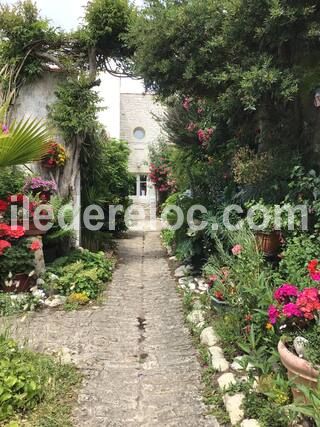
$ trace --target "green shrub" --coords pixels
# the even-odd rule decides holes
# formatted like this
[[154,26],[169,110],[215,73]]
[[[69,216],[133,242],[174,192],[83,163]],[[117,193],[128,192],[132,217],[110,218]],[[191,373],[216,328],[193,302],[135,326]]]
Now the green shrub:
[[15,194],[20,193],[24,184],[25,180],[25,175],[23,171],[17,167],[8,167],[4,168],[0,168],[0,199],[4,199],[10,194]]
[[17,412],[25,412],[33,408],[41,399],[45,392],[46,384],[41,383],[41,376],[34,359],[32,355],[19,349],[16,343],[1,336],[0,337],[0,421],[6,420]]
[[7,249],[1,257],[0,270],[0,282],[3,283],[8,277],[9,273],[12,273],[13,276],[18,273],[24,273],[29,274],[34,268],[34,254],[29,248],[30,243],[25,239],[21,239]]
[[318,257],[319,255],[319,238],[306,234],[302,234],[288,240],[286,247],[282,255],[282,259],[280,263],[278,272],[274,276],[275,283],[279,285],[285,282],[294,284],[301,289],[307,286],[312,286],[313,284],[308,274],[307,265],[309,261]]
[[48,268],[48,273],[46,277],[47,286],[52,287],[61,294],[67,296],[73,293],[81,293],[86,295],[91,299],[96,299],[102,291],[105,283],[111,279],[113,267],[113,261],[106,258],[104,252],[94,253],[87,250],[74,250],[69,256],[58,259]]
[[0,316],[8,316],[22,312],[27,311],[32,311],[36,309],[39,304],[39,299],[35,297],[31,294],[21,294],[13,295],[6,293],[0,293]]

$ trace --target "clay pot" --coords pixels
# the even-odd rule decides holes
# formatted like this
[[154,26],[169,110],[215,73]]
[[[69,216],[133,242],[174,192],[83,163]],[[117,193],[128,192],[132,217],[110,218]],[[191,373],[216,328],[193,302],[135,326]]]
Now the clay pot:
[[277,254],[278,253],[281,246],[281,237],[279,231],[273,231],[271,232],[256,232],[255,234],[256,240],[259,250],[263,252],[265,256],[273,256]]
[[[281,340],[278,345],[278,350],[282,363],[287,370],[288,374],[288,378],[296,385],[300,384],[305,386],[309,388],[316,389],[317,385],[320,375],[320,371],[314,369],[310,363],[304,359],[300,358],[293,353],[289,351],[284,343]],[[297,388],[293,386],[292,391],[295,401],[300,401],[306,402],[305,396]]]
[[35,279],[32,275],[30,278],[28,274],[23,273],[19,273],[14,276],[14,277],[12,281],[17,283],[13,285],[8,287],[9,286],[3,285],[1,287],[1,291],[8,293],[24,293],[30,291],[30,290],[35,284]]
[[[25,229],[25,237],[41,236],[46,234],[47,232],[48,231],[39,230],[34,223],[33,219],[31,218],[30,217],[29,224],[29,230]],[[46,220],[42,220],[40,224],[45,225],[50,221]],[[23,223],[22,223],[18,225],[23,225]]]

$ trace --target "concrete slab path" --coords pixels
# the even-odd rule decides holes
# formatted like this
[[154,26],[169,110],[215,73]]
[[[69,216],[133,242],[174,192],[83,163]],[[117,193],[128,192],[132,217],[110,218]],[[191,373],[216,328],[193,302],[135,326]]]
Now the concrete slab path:
[[18,323],[17,337],[28,340],[28,345],[37,350],[45,352],[61,352],[66,357],[70,356],[73,362],[82,369],[85,377],[74,413],[74,425],[78,427],[95,427],[99,426],[122,427],[174,427],[217,426],[215,418],[205,417],[205,408],[201,398],[200,368],[187,328],[184,324],[181,299],[175,290],[175,283],[170,274],[165,254],[161,246],[158,232],[142,231],[129,233],[128,237],[119,242],[119,253],[120,261],[101,306],[76,312],[48,311],[32,314],[22,323]]

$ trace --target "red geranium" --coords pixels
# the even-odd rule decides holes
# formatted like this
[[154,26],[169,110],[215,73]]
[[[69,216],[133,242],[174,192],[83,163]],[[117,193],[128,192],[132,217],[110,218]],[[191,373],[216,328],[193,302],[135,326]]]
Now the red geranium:
[[25,234],[25,228],[22,226],[16,225],[18,226],[7,226],[6,231],[6,236],[13,239],[18,239],[24,236]]
[[30,246],[30,248],[32,251],[36,251],[42,248],[41,242],[38,240],[34,240]]
[[3,200],[0,200],[0,212],[5,212],[7,209],[9,205],[7,201]]
[[4,240],[0,240],[0,256],[3,255],[5,249],[11,247],[11,243],[7,242],[9,241]]
[[10,228],[7,224],[3,223],[0,223],[0,237],[8,236],[9,230],[10,232]]
[[9,195],[7,199],[9,203],[22,205],[24,201],[25,197],[23,194],[18,194],[14,195]]

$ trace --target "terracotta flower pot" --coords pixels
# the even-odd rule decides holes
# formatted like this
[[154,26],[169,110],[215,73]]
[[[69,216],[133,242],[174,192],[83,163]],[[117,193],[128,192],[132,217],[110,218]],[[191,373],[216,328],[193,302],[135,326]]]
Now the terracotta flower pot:
[[[314,369],[310,363],[304,359],[300,358],[296,355],[288,350],[285,344],[279,340],[278,349],[282,364],[286,367],[288,373],[288,377],[293,383],[297,385],[301,384],[310,388],[316,389],[320,374],[320,371]],[[306,400],[304,395],[300,392],[298,388],[293,386],[292,388],[292,392],[295,400],[304,401]]]
[[12,280],[13,284],[12,286],[6,286],[5,284],[1,286],[1,290],[4,292],[9,293],[21,293],[30,291],[30,290],[35,284],[35,279],[32,275],[30,278],[28,274],[22,273],[17,273]]
[[259,250],[260,250],[267,256],[273,256],[277,254],[278,253],[281,246],[281,240],[279,231],[273,231],[271,232],[256,232],[255,234],[256,240]]
[[[33,218],[30,218],[29,223],[28,229],[25,229],[25,236],[28,237],[45,235],[47,232],[48,231],[40,230],[38,229],[34,223]],[[39,222],[43,225],[45,225],[50,221],[46,220],[43,220]],[[23,223],[22,223],[18,225],[23,225]]]

